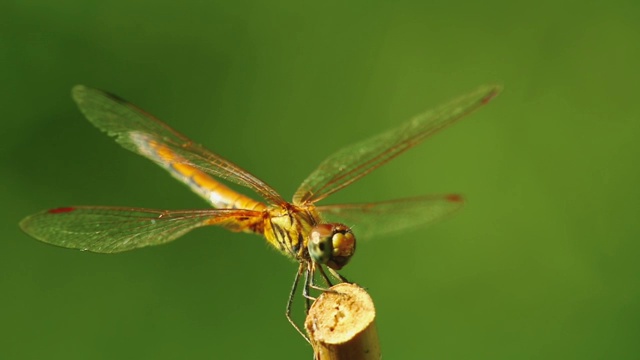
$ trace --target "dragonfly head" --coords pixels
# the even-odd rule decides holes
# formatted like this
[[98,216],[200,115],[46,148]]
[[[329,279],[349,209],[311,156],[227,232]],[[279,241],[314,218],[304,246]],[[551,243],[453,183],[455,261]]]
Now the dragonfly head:
[[324,264],[333,269],[339,270],[348,263],[351,257],[355,252],[356,244],[356,240],[350,228],[345,225],[338,223],[317,224],[311,231],[308,246],[309,254],[313,261],[317,263]]

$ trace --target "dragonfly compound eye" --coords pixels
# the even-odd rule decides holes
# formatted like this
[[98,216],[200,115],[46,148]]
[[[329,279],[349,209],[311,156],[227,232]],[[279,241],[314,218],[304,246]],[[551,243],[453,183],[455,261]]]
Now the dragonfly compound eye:
[[343,224],[335,223],[330,224],[321,224],[314,227],[310,234],[310,240],[308,244],[308,249],[310,257],[317,263],[324,264],[335,270],[339,270],[348,263],[355,251],[356,243],[355,237],[349,228]]

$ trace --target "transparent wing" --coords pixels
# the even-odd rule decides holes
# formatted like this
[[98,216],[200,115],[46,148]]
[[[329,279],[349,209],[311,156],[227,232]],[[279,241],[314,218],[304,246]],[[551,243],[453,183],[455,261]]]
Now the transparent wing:
[[323,161],[316,170],[309,175],[296,192],[293,199],[294,204],[300,204],[318,201],[354,182],[400,154],[418,144],[431,135],[448,126],[486,104],[500,92],[500,86],[484,86],[471,93],[449,103],[422,114],[396,128],[364,141],[344,148],[335,153]]
[[163,244],[176,239],[194,228],[210,225],[219,225],[233,227],[248,219],[259,219],[261,212],[246,210],[223,210],[213,209],[201,210],[169,211],[135,208],[103,207],[86,207],[80,206],[53,209],[34,214],[22,220],[19,225],[26,233],[41,241],[58,246],[100,253],[113,253],[126,251],[148,246]]
[[116,138],[116,141],[126,149],[147,157],[165,167],[165,163],[159,163],[157,158],[149,156],[147,149],[141,148],[140,139],[144,139],[145,143],[153,142],[158,146],[167,148],[176,155],[176,161],[197,169],[203,172],[249,188],[253,190],[271,203],[276,204],[285,204],[284,200],[273,188],[231,162],[193,142],[167,125],[141,109],[112,94],[80,85],[76,85],[72,91],[72,96],[88,120],[101,130]]
[[429,195],[372,203],[334,205],[318,206],[317,209],[326,222],[339,222],[351,227],[358,240],[362,240],[391,234],[419,226],[433,223],[442,220],[463,207],[464,201],[461,195],[450,194],[446,195]]

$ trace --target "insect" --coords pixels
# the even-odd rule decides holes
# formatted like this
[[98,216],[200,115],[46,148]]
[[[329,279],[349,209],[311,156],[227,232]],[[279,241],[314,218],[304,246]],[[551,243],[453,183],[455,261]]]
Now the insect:
[[[253,233],[264,236],[268,243],[299,264],[286,308],[286,317],[302,336],[307,338],[291,318],[292,303],[300,278],[304,275],[303,295],[309,308],[310,288],[323,289],[315,284],[314,277],[317,271],[330,287],[331,282],[323,267],[342,282],[347,280],[336,271],[344,267],[354,255],[356,248],[356,235],[347,224],[355,224],[361,238],[388,233],[436,221],[459,209],[463,203],[462,197],[454,194],[420,196],[381,202],[331,205],[315,205],[321,200],[351,184],[428,137],[486,104],[500,92],[499,86],[483,86],[471,93],[416,117],[397,127],[364,141],[350,145],[328,157],[303,181],[290,202],[285,201],[272,187],[238,166],[192,141],[148,113],[116,96],[102,91],[79,85],[72,89],[72,97],[90,122],[116,140],[122,146],[155,162],[207,201],[214,209],[192,210],[160,210],[126,207],[86,206],[60,207],[31,215],[21,221],[20,227],[34,238],[53,245],[99,253],[116,253],[169,242],[195,228],[214,225],[223,227],[232,231]],[[217,178],[249,188],[262,197],[264,201],[258,201],[230,189]]]

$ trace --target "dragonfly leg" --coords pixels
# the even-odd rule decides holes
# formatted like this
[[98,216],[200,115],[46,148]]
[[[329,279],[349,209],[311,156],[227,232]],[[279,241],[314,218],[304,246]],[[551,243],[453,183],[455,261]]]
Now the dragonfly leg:
[[310,307],[310,301],[314,301],[317,299],[310,295],[309,288],[315,288],[313,281],[315,270],[314,263],[313,265],[308,266],[305,272],[305,279],[303,291],[303,296],[305,297],[307,313]]
[[[340,293],[336,291],[329,288],[333,286],[333,285],[330,279],[324,270],[321,265],[318,265],[318,269],[327,285],[328,285],[328,288],[324,288],[316,285],[315,284],[311,284],[311,288],[324,292],[330,292],[335,294],[339,294]],[[329,268],[328,268],[332,275],[339,279],[343,282],[349,282],[345,280],[347,279],[337,274],[333,269]]]
[[[285,314],[287,319],[290,323],[308,343],[311,344],[309,339],[300,328],[293,320],[291,317],[291,310],[298,283],[299,283],[301,272],[302,274],[304,264],[301,263],[296,273],[293,284],[292,289],[290,293],[286,308],[286,312]],[[305,279],[305,287],[307,281]],[[307,310],[308,313],[308,307]]]
[[338,272],[331,268],[328,268],[328,269],[332,275],[341,281],[341,282],[350,283],[347,279],[338,273]]
[[318,269],[323,279],[327,285],[327,288],[324,288],[317,286],[313,283],[312,282],[312,287],[315,289],[323,291],[325,291],[333,285],[330,279],[326,274],[326,273],[320,264],[319,266],[318,264]]

